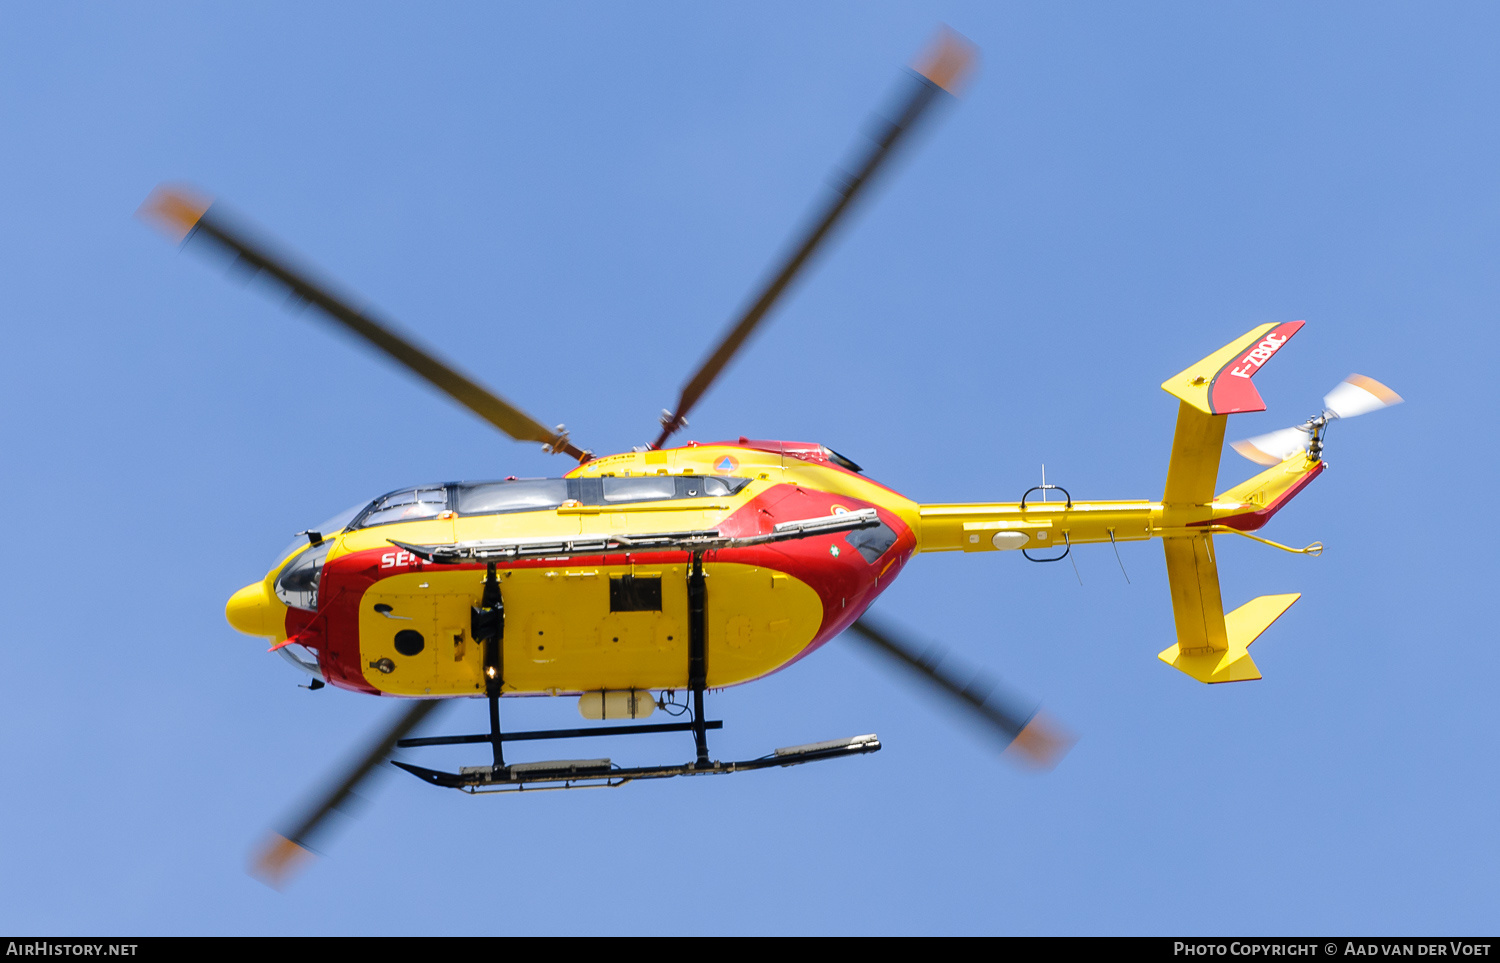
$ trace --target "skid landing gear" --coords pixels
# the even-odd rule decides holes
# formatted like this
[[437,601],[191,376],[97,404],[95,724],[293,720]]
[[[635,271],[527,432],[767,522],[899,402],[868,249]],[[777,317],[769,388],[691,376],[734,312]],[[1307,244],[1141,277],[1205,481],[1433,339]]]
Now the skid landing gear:
[[[626,768],[613,765],[610,759],[559,760],[496,766],[462,767],[458,773],[441,772],[398,761],[392,764],[434,785],[478,793],[549,789],[614,788],[632,781],[690,775],[723,774],[794,765],[878,751],[882,747],[877,736],[873,734],[779,749],[755,759],[729,762],[711,761]],[[687,730],[697,723],[684,723],[505,734],[504,739],[543,739]],[[396,743],[399,747],[489,741],[489,735],[409,739]],[[722,722],[708,722],[702,728],[722,728]]]
[[490,741],[492,747],[495,770],[504,768],[503,747],[499,717],[499,701],[503,684],[503,650],[504,610],[495,563],[489,563],[487,570],[480,605],[471,609],[471,635],[482,647],[486,694],[489,703]]
[[[603,726],[504,733],[499,726],[498,695],[490,697],[490,732],[470,735],[405,738],[395,744],[397,748],[489,744],[493,747],[494,764],[461,768],[457,773],[442,772],[394,760],[396,766],[432,784],[477,793],[526,790],[617,787],[636,780],[688,775],[722,774],[793,765],[878,751],[882,747],[877,736],[872,734],[778,749],[756,759],[724,762],[708,758],[706,732],[723,728],[723,721],[704,719],[702,687],[694,689],[694,716],[691,721]],[[614,765],[609,758],[558,760],[505,764],[501,747],[507,742],[650,734],[670,732],[692,732],[695,740],[696,759],[690,763],[624,768]]]
[[[689,641],[688,687],[692,697],[692,720],[687,722],[609,726],[505,733],[501,730],[499,708],[503,677],[504,607],[494,562],[489,564],[480,605],[472,608],[471,633],[482,646],[489,713],[488,734],[408,738],[396,742],[398,748],[489,743],[492,747],[493,765],[461,768],[458,773],[441,772],[393,760],[393,764],[434,785],[476,793],[518,790],[616,787],[634,780],[712,773],[721,774],[797,764],[880,750],[880,742],[874,734],[780,749],[756,759],[724,763],[709,759],[707,730],[722,728],[723,722],[706,720],[704,700],[707,678],[706,639],[706,586],[702,550],[693,553],[687,583]],[[615,767],[610,759],[562,760],[506,765],[502,749],[505,742],[673,732],[692,731],[696,758],[692,763],[628,768]]]
[[706,612],[705,608],[706,588],[703,566],[703,551],[693,552],[687,587],[689,626],[689,686],[692,692],[694,717],[693,728],[697,756],[695,766],[699,769],[711,768],[707,747],[704,699],[706,684]]

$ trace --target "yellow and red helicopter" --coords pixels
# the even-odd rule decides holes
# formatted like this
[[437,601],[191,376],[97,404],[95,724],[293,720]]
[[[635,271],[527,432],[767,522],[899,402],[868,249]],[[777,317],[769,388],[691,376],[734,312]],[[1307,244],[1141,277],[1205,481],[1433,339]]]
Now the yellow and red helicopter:
[[[967,41],[945,33],[913,71],[910,89],[862,158],[684,389],[652,443],[603,457],[577,447],[562,427],[548,428],[296,267],[189,189],[162,186],[141,211],[182,241],[203,238],[381,351],[514,439],[536,442],[579,463],[562,477],[434,484],[394,490],[307,532],[263,577],[233,594],[226,615],[235,629],[262,638],[321,686],[414,700],[363,756],[261,854],[261,874],[278,879],[307,851],[326,818],[397,746],[488,745],[490,761],[451,774],[397,761],[398,766],[435,785],[477,792],[622,784],[633,780],[746,771],[877,751],[881,742],[872,734],[781,749],[754,760],[723,762],[710,757],[705,693],[782,670],[846,631],[886,653],[964,707],[1023,759],[1049,766],[1067,746],[1067,738],[1017,701],[975,688],[866,610],[918,553],[1015,551],[1035,562],[1061,561],[1078,545],[1163,539],[1177,636],[1159,658],[1202,683],[1260,679],[1247,647],[1300,596],[1266,595],[1224,612],[1215,561],[1215,534],[1253,535],[1325,468],[1321,449],[1328,423],[1401,401],[1373,379],[1352,375],[1325,398],[1325,409],[1308,423],[1235,445],[1267,469],[1224,493],[1214,493],[1228,414],[1265,410],[1252,378],[1304,324],[1300,321],[1260,325],[1161,384],[1180,403],[1164,493],[1160,500],[1081,501],[1055,485],[1034,485],[1016,502],[922,505],[867,477],[855,463],[822,444],[745,438],[667,447],[689,414],[918,121],[958,87],[974,59]],[[506,742],[673,731],[692,733],[696,756],[689,762],[623,768],[606,759],[506,763]],[[661,709],[682,721],[616,724],[535,732],[506,732],[499,723],[502,696],[574,695],[586,720],[640,720]],[[488,701],[489,731],[476,735],[419,737],[409,735],[434,707],[453,697]]]

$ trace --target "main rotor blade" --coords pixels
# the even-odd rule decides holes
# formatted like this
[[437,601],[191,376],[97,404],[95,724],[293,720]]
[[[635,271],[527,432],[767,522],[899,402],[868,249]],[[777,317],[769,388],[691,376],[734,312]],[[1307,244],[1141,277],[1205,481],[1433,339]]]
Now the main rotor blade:
[[895,660],[979,721],[988,732],[1001,740],[1007,751],[1015,753],[1018,759],[1038,768],[1051,769],[1070,748],[1073,740],[1049,722],[1035,709],[1024,709],[1012,699],[999,697],[992,688],[973,679],[967,682],[941,666],[942,654],[930,648],[925,649],[898,637],[897,633],[886,625],[874,622],[867,613],[850,627],[855,635]]
[[357,789],[390,754],[398,741],[406,736],[441,704],[441,700],[419,700],[400,711],[391,724],[344,775],[310,805],[285,833],[274,833],[262,846],[252,863],[251,873],[274,888],[281,888],[311,854],[313,842],[325,827],[330,814],[342,808]]
[[806,265],[862,191],[892,155],[896,147],[915,126],[936,99],[954,92],[969,70],[974,58],[974,47],[956,33],[945,29],[931,46],[920,64],[913,68],[911,89],[894,120],[881,118],[881,127],[853,175],[846,175],[820,213],[791,248],[779,268],[682,390],[675,412],[662,417],[663,430],[652,447],[659,448],[686,423],[686,417]]
[[290,259],[249,238],[203,199],[184,189],[159,185],[138,212],[183,243],[196,236],[206,237],[237,255],[238,262],[273,279],[289,290],[295,300],[316,306],[327,317],[360,337],[512,438],[539,443],[585,461],[585,454],[570,443],[562,429],[550,429],[370,315],[354,307],[292,264]]

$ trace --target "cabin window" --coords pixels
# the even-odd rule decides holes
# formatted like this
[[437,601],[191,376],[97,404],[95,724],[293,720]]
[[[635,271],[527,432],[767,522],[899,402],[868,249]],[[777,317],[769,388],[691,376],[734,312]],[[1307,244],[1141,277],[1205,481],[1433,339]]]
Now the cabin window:
[[672,499],[677,496],[677,477],[664,475],[658,476],[606,477],[602,478],[602,498],[605,503],[613,503]]
[[524,511],[558,507],[569,498],[569,482],[564,479],[527,479],[519,480],[458,485],[454,487],[454,510],[462,515]]
[[883,522],[878,527],[862,529],[846,533],[844,537],[846,542],[856,549],[868,563],[872,564],[894,545],[897,537],[895,532]]
[[701,483],[703,494],[712,497],[725,497],[734,495],[751,482],[749,478],[724,477],[719,476],[702,476],[689,479],[696,485]]
[[610,579],[610,612],[645,611],[661,612],[662,608],[661,577],[634,576],[628,574]]

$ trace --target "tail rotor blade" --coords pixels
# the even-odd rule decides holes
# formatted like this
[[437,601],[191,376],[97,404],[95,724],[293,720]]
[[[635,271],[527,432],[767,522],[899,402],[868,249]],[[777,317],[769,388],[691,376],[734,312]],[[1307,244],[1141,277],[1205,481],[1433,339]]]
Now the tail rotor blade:
[[839,177],[836,192],[792,246],[778,268],[697,371],[683,387],[675,412],[663,414],[663,430],[651,447],[660,448],[670,436],[686,424],[688,414],[821,247],[865,187],[893,155],[897,147],[936,101],[946,99],[960,86],[971,67],[976,53],[969,42],[950,30],[943,31],[913,72],[911,89],[893,120],[885,120],[854,173]]
[[941,665],[942,655],[931,649],[925,649],[904,638],[884,623],[876,623],[867,614],[851,626],[852,633],[875,649],[894,659],[916,677],[964,711],[990,735],[999,739],[1013,758],[1036,768],[1052,769],[1075,741],[1033,707],[1025,707],[1013,698],[999,695],[994,688],[972,679],[966,681]]
[[1231,443],[1231,447],[1244,457],[1263,465],[1272,466],[1311,449],[1314,430],[1320,431],[1329,419],[1341,419],[1353,417],[1402,403],[1403,399],[1388,387],[1367,376],[1352,374],[1324,396],[1324,413],[1301,426],[1280,430]]
[[1402,403],[1403,399],[1388,387],[1369,377],[1352,373],[1324,397],[1324,405],[1327,413],[1339,418],[1350,418]]
[[274,888],[280,889],[291,879],[312,854],[314,841],[326,830],[328,817],[334,812],[343,808],[359,788],[391,753],[398,741],[406,736],[441,704],[441,700],[419,700],[402,709],[392,722],[354,763],[306,807],[285,833],[273,833],[262,845],[252,862],[251,874]]
[[1259,464],[1268,466],[1275,465],[1309,449],[1312,434],[1302,426],[1279,430],[1231,443],[1231,447],[1241,455]]

